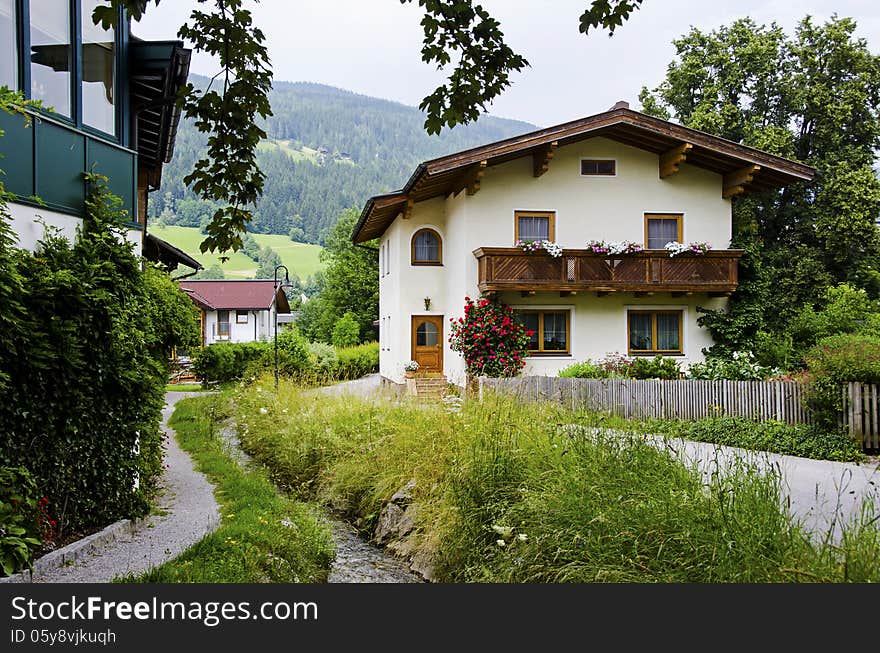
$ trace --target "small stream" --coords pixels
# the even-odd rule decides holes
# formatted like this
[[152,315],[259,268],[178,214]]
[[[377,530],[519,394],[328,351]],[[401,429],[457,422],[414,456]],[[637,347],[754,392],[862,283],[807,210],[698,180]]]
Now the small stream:
[[[424,583],[423,577],[411,570],[405,561],[364,540],[353,526],[333,516],[326,508],[323,517],[328,525],[335,540],[336,548],[336,557],[331,567],[328,583]],[[251,457],[241,449],[237,431],[234,425],[228,424],[220,428],[220,435],[227,446],[227,451],[243,467],[255,463]]]

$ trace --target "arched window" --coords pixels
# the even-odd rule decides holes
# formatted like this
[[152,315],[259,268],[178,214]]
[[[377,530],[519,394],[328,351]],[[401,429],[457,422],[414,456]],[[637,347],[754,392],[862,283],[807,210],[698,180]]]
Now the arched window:
[[442,242],[439,234],[432,229],[425,228],[417,231],[412,238],[412,250],[411,261],[413,265],[442,265]]

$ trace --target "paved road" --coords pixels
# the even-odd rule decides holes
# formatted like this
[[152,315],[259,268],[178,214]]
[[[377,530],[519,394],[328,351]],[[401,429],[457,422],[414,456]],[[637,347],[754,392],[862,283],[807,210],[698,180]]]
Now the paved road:
[[162,414],[162,427],[167,436],[166,469],[162,478],[163,491],[158,503],[159,514],[146,518],[133,534],[121,537],[69,567],[63,567],[34,577],[34,582],[51,583],[109,582],[115,577],[129,573],[142,573],[178,555],[219,526],[219,508],[213,494],[214,487],[203,474],[194,470],[192,458],[178,446],[173,431],[166,426],[178,399],[190,396],[199,396],[199,393],[170,392],[165,395],[166,405]]
[[729,469],[737,460],[744,461],[765,472],[779,475],[782,498],[792,515],[801,520],[806,529],[820,536],[831,531],[835,541],[839,536],[840,522],[847,523],[859,516],[864,500],[873,501],[873,514],[880,514],[880,470],[876,463],[868,464],[843,463],[752,451],[736,448],[655,436],[648,436],[658,446],[667,448],[685,463],[697,468],[707,477],[718,470]]

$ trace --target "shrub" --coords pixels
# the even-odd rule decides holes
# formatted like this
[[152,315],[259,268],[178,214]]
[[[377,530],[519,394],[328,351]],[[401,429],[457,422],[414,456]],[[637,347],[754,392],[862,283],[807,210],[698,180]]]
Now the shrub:
[[515,320],[512,309],[508,306],[482,299],[477,303],[465,296],[464,316],[457,319],[451,318],[451,336],[449,340],[453,351],[460,352],[464,355],[468,376],[510,377],[518,375],[525,364],[529,339],[533,334]]
[[641,358],[629,359],[614,352],[598,362],[588,360],[570,365],[559,372],[559,377],[589,378],[676,379],[682,375],[679,364],[675,359],[658,356],[654,358]]
[[610,375],[604,368],[590,360],[574,363],[559,371],[558,376],[565,378],[606,378]]
[[[39,551],[43,543],[52,539],[53,524],[49,523],[40,524],[41,517],[45,510],[46,499],[38,497],[36,484],[25,467],[0,467],[0,570],[7,576],[31,565],[35,553]],[[41,531],[41,525],[45,530],[45,539]]]
[[152,311],[150,288],[120,224],[126,215],[118,209],[122,201],[109,195],[104,177],[86,175],[90,190],[83,222],[73,243],[48,228],[36,254],[14,249],[8,236],[8,224],[0,206],[0,359],[0,466],[27,467],[58,522],[59,536],[145,514],[162,465],[162,436],[158,428],[166,376],[167,346],[173,343],[173,327],[157,323],[165,311]]
[[880,337],[875,336],[848,334],[839,334],[823,339],[808,351],[805,360],[812,379],[808,400],[810,406],[818,423],[828,429],[836,428],[838,416],[843,407],[842,385],[847,382],[880,383]]
[[192,358],[192,370],[204,384],[219,382],[227,382],[243,378],[248,369],[254,362],[263,360],[271,351],[271,346],[262,342],[234,343],[222,342],[212,344],[197,351]]
[[334,373],[338,359],[337,350],[330,344],[317,342],[319,343],[310,343],[308,347],[313,367],[319,374],[330,374]]
[[350,312],[346,312],[334,325],[331,337],[333,345],[337,347],[347,347],[357,345],[360,340],[360,327],[354,314]]
[[635,358],[632,363],[629,372],[631,378],[638,379],[677,379],[681,377],[681,370],[678,361],[672,358],[665,358],[659,355],[653,358]]
[[749,380],[764,380],[778,373],[778,369],[765,367],[757,363],[751,353],[734,352],[731,358],[725,358],[717,356],[707,358],[704,363],[694,363],[689,366],[688,375],[692,379],[719,380],[723,379],[744,381]]
[[346,348],[340,348],[336,350],[337,358],[334,375],[339,380],[355,379],[379,371],[379,346],[377,342],[372,342]]

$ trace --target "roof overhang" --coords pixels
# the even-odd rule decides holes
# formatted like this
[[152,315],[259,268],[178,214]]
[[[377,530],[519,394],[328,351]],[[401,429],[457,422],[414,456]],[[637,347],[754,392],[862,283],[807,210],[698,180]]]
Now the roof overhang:
[[401,191],[369,198],[352,235],[353,242],[363,242],[379,237],[398,215],[406,215],[414,203],[479,187],[480,180],[486,168],[531,155],[535,161],[535,176],[541,175],[540,162],[546,165],[556,148],[592,138],[602,137],[657,154],[660,159],[660,176],[665,166],[671,175],[682,161],[724,175],[724,197],[748,191],[759,192],[814,178],[815,170],[809,166],[623,107],[617,107],[609,111],[428,161],[419,165]]
[[189,71],[191,50],[183,47],[183,41],[143,41],[132,37],[130,44],[130,89],[134,113],[137,117],[136,142],[139,170],[147,174],[147,182],[152,190],[158,189],[161,182],[162,165],[170,161],[173,154],[175,137],[181,114],[177,101],[178,94],[186,82]]
[[200,270],[204,267],[194,258],[178,248],[150,233],[147,233],[144,238],[143,255],[146,259],[162,264],[169,270],[174,270],[180,265],[188,266],[196,270]]

